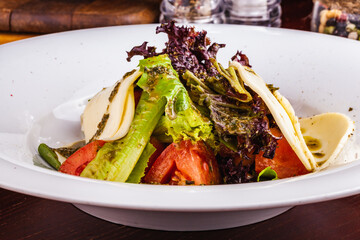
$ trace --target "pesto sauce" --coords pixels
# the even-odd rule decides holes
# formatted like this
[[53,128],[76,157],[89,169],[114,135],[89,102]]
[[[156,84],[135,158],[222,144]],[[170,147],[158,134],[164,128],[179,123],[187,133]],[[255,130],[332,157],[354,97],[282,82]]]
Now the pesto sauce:
[[133,74],[136,70],[134,68],[133,70],[126,73],[124,75],[121,81],[118,82],[112,91],[108,99],[109,101],[109,103],[111,103],[113,99],[118,92],[119,88],[121,84],[125,79]]
[[326,161],[325,159],[325,161],[317,162],[317,164],[319,167],[323,165]]
[[320,149],[322,145],[321,144],[320,140],[309,136],[304,136],[304,139],[310,151],[315,151]]
[[158,101],[160,97],[159,93],[158,93],[155,91],[154,90],[157,85],[159,81],[161,81],[163,77],[165,74],[169,75],[173,75],[173,73],[166,67],[159,65],[161,66],[157,66],[150,69],[145,67],[144,70],[144,71],[148,76],[147,82],[147,86],[142,90],[144,90],[150,94],[149,96],[149,100],[152,101]]
[[109,118],[110,114],[104,114],[101,121],[99,123],[97,127],[98,128],[96,132],[93,137],[88,141],[91,142],[97,137],[100,136],[104,129]]
[[58,148],[52,148],[52,150],[58,153],[62,156],[66,158],[70,157],[71,155],[77,151],[77,150],[85,145],[85,141],[83,140],[81,141],[79,141],[72,144],[70,146]]
[[274,87],[273,84],[267,84],[267,88],[269,89],[272,94],[274,94],[275,91],[279,90],[279,87]]
[[114,88],[111,93],[108,99],[109,103],[111,103],[115,96],[118,92],[119,88],[121,84],[121,82],[119,81]]
[[313,156],[317,158],[321,158],[325,156],[325,154],[320,152],[315,152],[317,153],[313,153]]
[[123,79],[127,78],[128,77],[133,74],[136,70],[134,68],[133,70],[128,72],[123,75]]

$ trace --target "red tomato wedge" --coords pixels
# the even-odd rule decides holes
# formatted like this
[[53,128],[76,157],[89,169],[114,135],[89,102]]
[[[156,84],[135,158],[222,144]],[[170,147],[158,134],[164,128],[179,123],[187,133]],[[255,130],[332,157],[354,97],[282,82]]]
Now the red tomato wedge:
[[95,158],[98,151],[106,142],[101,140],[96,140],[92,142],[79,149],[68,158],[64,161],[60,167],[59,171],[65,173],[73,175],[79,176],[83,170],[87,165],[87,164]]
[[166,148],[166,144],[163,143],[156,139],[157,138],[151,137],[150,139],[150,143],[154,146],[156,150],[150,157],[148,161],[148,166],[145,170],[145,175],[154,163],[156,160],[161,154],[165,149]]
[[[278,145],[273,159],[264,158],[262,155],[264,153],[260,152],[255,158],[255,171],[258,173],[264,169],[269,166],[276,172],[279,178],[284,178],[296,176],[305,174],[310,173],[305,167],[301,161],[291,147],[284,136],[282,139],[278,140]],[[281,135],[280,131],[276,129],[271,129],[272,133],[277,136]]]
[[178,144],[173,143],[166,148],[156,160],[144,178],[144,183],[172,184],[181,185],[190,184],[201,185],[220,184],[220,176],[215,156],[211,149],[207,148],[203,142],[192,143],[189,139]]
[[176,168],[175,163],[175,158],[177,157],[176,148],[174,144],[171,144],[165,149],[155,161],[143,179],[145,183],[154,183],[163,184],[168,183],[170,179],[172,174]]

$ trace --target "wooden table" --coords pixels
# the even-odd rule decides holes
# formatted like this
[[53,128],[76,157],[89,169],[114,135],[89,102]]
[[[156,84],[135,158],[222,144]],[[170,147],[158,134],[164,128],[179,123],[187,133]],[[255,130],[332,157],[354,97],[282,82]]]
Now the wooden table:
[[[298,206],[276,217],[263,222],[241,227],[225,230],[197,232],[170,232],[139,229],[110,223],[88,215],[74,207],[72,204],[48,200],[21,194],[6,190],[0,189],[0,240],[15,239],[100,239],[104,240],[109,239],[215,239],[287,239],[360,239],[360,195],[320,203]],[[309,30],[310,16],[312,5],[311,0],[304,1],[300,0],[283,0],[282,6],[283,10],[283,27],[295,29]]]

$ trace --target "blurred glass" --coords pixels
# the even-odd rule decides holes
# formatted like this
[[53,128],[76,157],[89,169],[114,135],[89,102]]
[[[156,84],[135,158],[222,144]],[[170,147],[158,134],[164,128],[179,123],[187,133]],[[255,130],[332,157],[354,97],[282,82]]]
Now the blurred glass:
[[160,10],[161,10],[160,22],[167,22],[171,20],[180,23],[225,23],[224,5],[222,0],[163,0],[161,4]]
[[238,24],[255,25],[276,27],[280,27],[281,23],[281,5],[280,7],[281,0],[225,0],[226,10],[226,23]]
[[311,27],[312,31],[344,37],[356,40],[360,40],[360,0],[314,0],[314,4],[312,16]]

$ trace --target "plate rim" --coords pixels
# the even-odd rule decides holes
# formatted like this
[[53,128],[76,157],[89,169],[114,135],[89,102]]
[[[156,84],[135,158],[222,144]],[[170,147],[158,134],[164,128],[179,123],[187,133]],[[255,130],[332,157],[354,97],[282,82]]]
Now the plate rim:
[[[152,206],[148,204],[140,205],[112,203],[109,202],[105,203],[98,200],[93,201],[82,199],[75,199],[68,196],[61,198],[55,193],[46,193],[49,189],[43,186],[38,186],[36,191],[14,186],[18,183],[16,179],[11,179],[11,183],[4,178],[4,169],[12,170],[25,174],[29,174],[26,172],[32,170],[30,174],[39,183],[48,177],[52,180],[60,178],[77,182],[75,183],[96,184],[97,186],[108,185],[114,187],[119,187],[126,190],[130,184],[126,183],[112,183],[90,179],[83,179],[59,173],[49,173],[49,170],[41,169],[33,169],[34,166],[12,162],[0,156],[0,187],[11,190],[35,196],[54,200],[98,206],[112,207],[128,209],[166,211],[226,211],[256,209],[279,207],[305,204],[334,199],[348,196],[360,193],[360,184],[356,187],[342,191],[330,193],[324,193],[308,197],[304,196],[295,200],[268,202],[259,202],[256,204],[251,204],[240,206],[227,206],[219,204],[215,207],[205,207],[201,208],[200,206],[193,207],[187,204],[174,206],[167,205],[166,207],[160,205]],[[293,33],[303,35],[315,36],[333,41],[349,41],[345,43],[355,42],[356,41],[340,38],[336,39],[332,36],[299,30],[274,28],[270,28],[255,26],[225,25],[193,25],[198,29],[206,29],[209,33],[211,28],[232,27],[247,29],[251,29],[255,31],[265,31],[268,33]],[[67,35],[78,34],[82,32],[95,31],[101,31],[113,28],[118,28],[122,29],[131,28],[154,28],[159,24],[144,24],[140,25],[112,26],[110,27],[75,30],[59,33],[48,34],[1,45],[0,50],[9,46],[15,47],[22,44],[28,44],[39,39],[50,38],[56,37],[60,35]],[[181,189],[181,192],[190,195],[195,191],[202,192],[210,191],[215,188],[219,188],[220,186],[145,186],[149,188],[156,188],[157,190],[173,188],[172,189],[187,188],[185,191]],[[278,182],[272,183],[248,183],[261,185],[265,188],[274,185],[284,184],[297,182],[304,178],[317,179],[322,176],[312,176],[308,175],[287,179],[278,180]],[[342,170],[352,172],[355,168],[360,170],[360,161],[346,165],[334,170],[330,170],[324,175],[331,176]],[[233,188],[233,185],[220,185],[224,188]],[[353,179],[352,174],[348,178]],[[239,187],[235,187],[237,192]],[[140,188],[144,186],[139,185]]]

